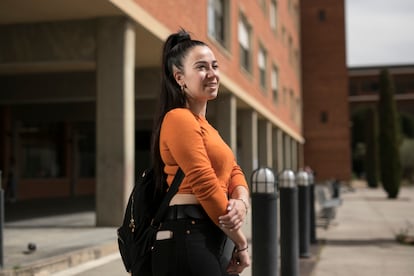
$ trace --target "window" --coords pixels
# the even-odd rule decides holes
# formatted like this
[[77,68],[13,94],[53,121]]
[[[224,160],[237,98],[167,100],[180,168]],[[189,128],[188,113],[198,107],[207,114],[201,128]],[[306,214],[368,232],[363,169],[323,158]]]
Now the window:
[[89,122],[85,122],[81,123],[77,123],[74,127],[74,132],[76,133],[77,151],[78,165],[78,176],[81,178],[92,178],[96,176],[96,136],[95,123]]
[[243,16],[241,16],[239,21],[238,28],[238,34],[240,53],[240,63],[243,68],[250,72],[251,70],[251,56],[250,58],[251,52],[250,38],[251,34],[250,27],[247,22],[246,18]]
[[261,7],[263,11],[266,11],[266,0],[259,0],[260,4]]
[[325,10],[319,10],[318,15],[320,21],[323,22],[326,20],[326,14]]
[[293,40],[291,36],[289,34],[288,41],[288,45],[289,54],[288,56],[290,65],[291,64],[293,64]]
[[64,127],[63,123],[23,123],[21,128],[19,131],[22,146],[21,151],[21,174],[23,178],[57,178],[65,176],[65,158],[64,154],[65,150],[64,145]]
[[378,93],[379,88],[379,84],[377,80],[369,79],[365,80],[362,80],[360,84],[361,84],[361,90],[365,93]]
[[293,5],[292,0],[288,0],[288,11],[291,12],[292,10]]
[[298,4],[295,4],[294,7],[294,17],[296,26],[298,31],[299,31],[300,19],[300,10]]
[[229,16],[228,11],[228,0],[209,0],[208,5],[208,34],[212,37],[217,41],[223,46],[227,48],[228,46],[228,20]]
[[289,93],[289,103],[290,115],[291,119],[294,119],[295,112],[296,110],[295,106],[296,102],[294,96],[294,91],[291,89]]
[[357,81],[351,79],[349,82],[349,95],[353,96],[357,95],[359,91],[359,87],[358,82],[355,82]]
[[278,102],[278,68],[277,70],[276,66],[273,66],[271,74],[271,87],[274,104]]
[[266,88],[266,73],[267,75],[266,66],[266,51],[261,47],[259,48],[258,57],[258,62],[259,72],[260,84],[262,88]]
[[277,30],[277,4],[275,0],[272,0],[270,4],[269,14],[270,22],[271,29],[276,32]]
[[282,102],[285,106],[286,104],[287,98],[286,100],[287,96],[287,88],[285,87],[283,87]]
[[301,114],[302,108],[301,100],[298,98],[296,98],[296,107],[295,120],[296,122],[300,127],[301,123],[301,119],[302,113]]
[[300,58],[300,54],[298,49],[296,49],[294,50],[295,62],[294,61],[296,72],[299,77],[300,74],[300,65],[301,67]]
[[328,113],[325,111],[321,111],[320,116],[320,121],[325,124],[326,123],[328,122]]
[[286,44],[286,30],[285,26],[282,26],[282,30],[281,33],[282,31],[281,39],[283,44]]

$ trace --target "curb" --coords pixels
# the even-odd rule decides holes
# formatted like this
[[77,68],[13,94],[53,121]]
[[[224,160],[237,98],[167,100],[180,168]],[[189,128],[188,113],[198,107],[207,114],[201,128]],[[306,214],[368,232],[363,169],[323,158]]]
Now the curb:
[[118,246],[116,242],[110,242],[102,245],[90,247],[64,254],[53,257],[43,259],[27,264],[22,267],[15,269],[8,269],[0,271],[0,276],[47,276],[52,274],[72,267],[77,266],[86,262],[98,259],[111,254],[118,252]]

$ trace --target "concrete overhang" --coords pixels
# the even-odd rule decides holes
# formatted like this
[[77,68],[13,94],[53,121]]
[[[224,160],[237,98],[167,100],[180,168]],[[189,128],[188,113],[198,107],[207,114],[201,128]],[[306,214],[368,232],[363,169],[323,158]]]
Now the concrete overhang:
[[[171,31],[132,0],[0,0],[0,25],[21,24],[27,24],[43,22],[52,22],[89,19],[114,16],[125,16],[131,18],[135,22],[136,40],[135,64],[137,68],[160,67],[161,53],[163,42],[171,32]],[[300,143],[304,143],[304,138],[297,132],[292,129],[276,116],[266,109],[252,96],[229,77],[222,73],[221,78],[222,92],[231,93],[237,97],[237,105],[239,109],[252,108],[258,112],[259,116],[266,118]],[[96,67],[95,62],[87,61],[63,61],[65,62],[24,63],[0,64],[0,74],[12,74],[42,72],[85,71],[93,71]]]
[[[151,67],[155,67],[160,65],[162,44],[168,30],[162,30],[162,34],[149,29],[139,19],[142,15],[142,10],[133,1],[127,0],[118,1],[116,0],[47,0],[2,0],[0,3],[0,25],[21,24],[26,24],[44,22],[53,22],[75,20],[82,20],[102,17],[119,16],[126,16],[132,19],[136,26],[136,68]],[[0,73],[19,73],[42,72],[93,70],[95,69],[95,64],[80,61],[78,62],[57,63],[31,64],[0,64]]]
[[69,20],[84,19],[96,17],[107,16],[122,15],[122,12],[111,3],[105,0],[23,0],[2,0],[0,3],[0,24],[9,24],[26,23],[52,21]]

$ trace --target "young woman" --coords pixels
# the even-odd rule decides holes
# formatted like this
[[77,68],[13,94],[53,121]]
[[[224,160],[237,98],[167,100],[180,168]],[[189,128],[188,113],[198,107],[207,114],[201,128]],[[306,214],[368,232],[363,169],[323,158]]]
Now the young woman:
[[[250,264],[247,240],[240,228],[245,218],[248,208],[248,187],[243,173],[237,164],[231,150],[222,139],[219,134],[206,120],[207,101],[217,98],[219,83],[219,68],[218,63],[211,49],[203,42],[192,39],[186,31],[182,30],[177,33],[170,35],[166,41],[163,50],[161,91],[159,113],[154,124],[153,159],[158,179],[166,178],[169,186],[178,168],[182,169],[185,175],[178,192],[171,201],[167,216],[158,233],[153,252],[153,272],[155,276],[174,275],[214,276],[238,274]],[[229,242],[227,237],[233,241],[229,255],[225,257],[224,249]]]

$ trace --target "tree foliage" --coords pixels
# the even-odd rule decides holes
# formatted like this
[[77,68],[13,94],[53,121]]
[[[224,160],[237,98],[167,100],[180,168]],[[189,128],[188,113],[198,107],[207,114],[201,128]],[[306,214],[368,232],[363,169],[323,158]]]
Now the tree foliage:
[[365,112],[365,130],[366,152],[365,164],[366,172],[366,179],[369,187],[374,188],[378,188],[378,174],[379,176],[378,167],[378,143],[377,136],[378,138],[376,111],[372,108],[368,108]]
[[352,128],[353,172],[359,177],[365,175],[369,188],[378,188],[379,178],[379,167],[378,144],[378,124],[376,108],[369,106],[360,108],[353,113],[352,118]]
[[387,69],[381,70],[380,79],[380,93],[378,111],[379,109],[379,141],[380,163],[381,181],[384,189],[388,195],[389,198],[398,198],[399,189],[401,184],[401,167],[399,153],[399,145],[400,135],[398,115],[394,98],[394,86],[393,81]]

